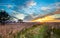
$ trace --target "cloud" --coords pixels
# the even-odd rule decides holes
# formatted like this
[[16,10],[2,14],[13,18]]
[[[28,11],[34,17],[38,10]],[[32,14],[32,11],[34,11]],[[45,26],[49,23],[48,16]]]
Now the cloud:
[[54,14],[60,14],[60,9],[59,9],[55,11]]
[[13,5],[9,4],[5,6],[8,8],[15,8],[13,7],[17,5]]
[[60,9],[60,2],[56,3],[56,8],[59,9]]
[[56,19],[56,18],[60,18],[60,14],[55,14],[51,16]]
[[25,15],[23,14],[18,14],[14,16],[17,17],[19,19],[24,19]]
[[26,6],[29,7],[37,5],[37,3],[33,1],[29,1],[31,2],[27,2]]
[[7,5],[9,9],[10,7],[11,9],[12,5]]
[[57,9],[60,9],[60,2],[58,2],[54,3],[47,6],[49,7]]
[[15,11],[13,11],[12,14],[13,16],[19,19],[24,19],[26,15],[23,14]]
[[0,9],[3,10],[4,12],[4,9]]
[[[54,4],[56,3],[52,3],[51,5],[44,6],[44,5],[40,7],[41,6],[38,6],[36,2],[33,1],[27,2],[26,5],[28,7],[24,8],[23,7],[24,13],[26,13],[30,15],[30,18],[25,17],[27,18],[25,19],[30,19],[34,17],[34,18],[38,17],[38,14],[36,17],[32,16],[34,15],[30,13],[36,13],[34,12],[39,13],[41,14],[40,16],[46,15],[46,14],[51,13],[53,12],[51,11],[54,11],[56,7],[56,4],[60,5],[58,3]],[[35,8],[34,9],[34,7],[35,7]],[[32,9],[31,10],[31,8],[32,8]],[[41,12],[42,13],[40,13],[40,12]],[[29,16],[28,15],[28,17],[29,17]],[[45,14],[44,14],[44,13],[45,13]]]
[[55,2],[57,3],[53,3],[49,5],[44,7],[45,6],[40,7],[42,8],[40,9],[45,11],[48,10],[52,9],[50,10],[55,9],[60,9],[60,2]]
[[52,9],[49,7],[41,7],[41,10],[45,10],[44,11]]

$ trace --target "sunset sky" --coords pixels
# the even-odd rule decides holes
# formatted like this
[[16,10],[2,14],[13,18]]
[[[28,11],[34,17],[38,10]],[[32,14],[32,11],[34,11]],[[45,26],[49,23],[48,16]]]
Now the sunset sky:
[[[47,14],[52,13],[58,9],[59,7],[60,9],[60,0],[0,0],[0,10],[4,10],[11,15],[19,19],[28,20],[33,19],[37,17],[38,17],[38,15],[42,16]],[[58,15],[57,14],[57,16],[58,16]]]

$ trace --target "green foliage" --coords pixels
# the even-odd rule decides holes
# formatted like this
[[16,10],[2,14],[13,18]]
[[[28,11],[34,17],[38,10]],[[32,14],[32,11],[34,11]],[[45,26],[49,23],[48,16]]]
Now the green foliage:
[[[51,38],[51,36],[52,29],[47,29],[49,28],[48,25],[37,25],[35,26],[34,26],[30,28],[23,30],[18,34],[17,33],[17,38],[19,37],[20,38]],[[60,29],[55,29],[57,28],[53,29],[53,36],[52,34],[53,37],[52,38],[60,38]]]
[[60,38],[60,29],[59,28],[55,28],[53,29],[54,35],[55,38]]
[[[21,37],[19,38],[42,38],[46,37],[45,34],[46,36],[45,32],[46,33],[48,27],[46,26],[38,25],[40,26],[35,25],[37,26],[34,26],[31,28],[23,30],[20,32],[20,36],[19,34],[17,35]],[[17,36],[17,38],[18,38],[18,37]]]

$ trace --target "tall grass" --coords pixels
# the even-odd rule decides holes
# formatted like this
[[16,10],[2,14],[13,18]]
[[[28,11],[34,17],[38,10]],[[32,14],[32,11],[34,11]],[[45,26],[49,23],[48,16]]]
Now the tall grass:
[[[24,29],[21,31],[15,33],[17,34],[13,34],[11,31],[8,35],[9,37],[8,38],[60,38],[60,29],[58,28],[54,28],[53,31],[53,35],[51,35],[52,29],[49,29],[49,25],[45,24],[41,24],[43,25],[34,25],[30,28]],[[6,38],[4,37],[1,35],[0,34],[0,38]],[[53,37],[51,37],[51,36],[52,36]]]
[[34,25],[33,27],[23,30],[19,33],[18,32],[16,37],[15,35],[15,38],[45,38],[47,36],[46,31],[48,30],[48,26],[42,25]]
[[54,28],[53,31],[53,37],[51,37],[51,34],[50,34],[52,30],[53,29],[49,29],[48,25],[44,24],[42,25],[34,25],[33,27],[26,29],[25,29],[20,32],[16,34],[18,35],[14,37],[17,38],[60,38],[60,29],[58,29]]

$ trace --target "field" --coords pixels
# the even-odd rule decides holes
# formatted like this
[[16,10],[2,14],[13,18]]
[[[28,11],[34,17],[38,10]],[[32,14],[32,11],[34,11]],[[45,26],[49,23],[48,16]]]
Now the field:
[[27,23],[10,23],[12,24],[8,23],[10,24],[0,25],[0,38],[60,38],[60,23],[58,22],[52,22],[42,23],[38,22],[40,23],[34,22],[36,23],[29,22]]

